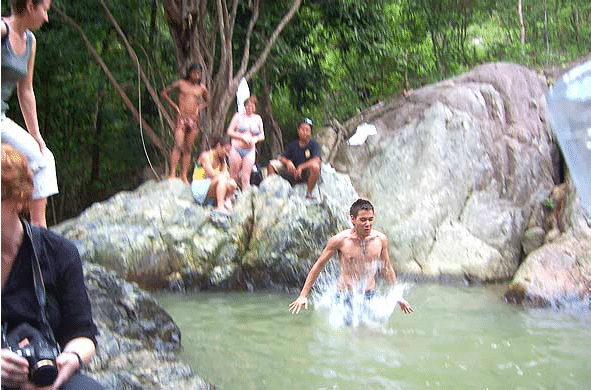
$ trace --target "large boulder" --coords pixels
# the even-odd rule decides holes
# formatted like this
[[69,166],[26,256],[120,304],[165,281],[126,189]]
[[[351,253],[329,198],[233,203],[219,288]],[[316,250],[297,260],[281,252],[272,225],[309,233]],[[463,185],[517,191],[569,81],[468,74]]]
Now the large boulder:
[[216,214],[211,207],[202,207],[193,200],[190,189],[179,180],[148,181],[133,192],[122,192],[103,202],[95,204],[75,218],[52,228],[76,244],[84,261],[99,264],[148,289],[170,288],[182,290],[189,289],[221,288],[228,289],[283,288],[299,285],[320,253],[328,238],[346,227],[348,222],[348,207],[358,197],[348,177],[335,172],[330,166],[325,164],[316,191],[316,200],[305,199],[305,185],[290,186],[288,182],[277,176],[268,177],[257,187],[251,187],[239,196],[230,218]]
[[455,277],[478,281],[510,280],[521,262],[522,238],[534,209],[546,199],[558,179],[555,167],[557,148],[552,135],[545,122],[545,80],[538,73],[521,66],[502,63],[481,66],[464,75],[413,91],[409,96],[397,99],[382,108],[369,122],[377,128],[377,135],[369,136],[365,144],[359,146],[343,145],[336,155],[335,165],[345,169],[360,194],[367,194],[376,207],[376,219],[390,239],[391,257],[397,270],[426,278]]
[[207,381],[195,374],[189,366],[178,360],[176,353],[181,350],[181,332],[172,319],[157,303],[152,297],[134,284],[126,282],[113,272],[87,262],[84,266],[85,281],[93,309],[93,315],[99,331],[97,352],[86,369],[87,374],[95,378],[108,390],[165,390],[188,389],[203,390],[215,388]]
[[268,177],[258,188],[254,186],[240,195],[230,218],[215,214],[211,208],[196,204],[188,187],[179,180],[149,181],[134,191],[120,193],[104,202],[95,204],[79,216],[51,228],[76,243],[83,260],[86,284],[93,309],[94,317],[100,332],[97,352],[86,371],[108,389],[127,390],[208,389],[214,387],[176,358],[181,346],[181,333],[171,318],[148,293],[141,289],[135,281],[145,287],[154,288],[168,287],[179,290],[209,288],[248,289],[275,287],[281,289],[300,285],[328,238],[348,225],[348,206],[358,197],[349,179],[325,164],[315,193],[317,200],[305,200],[306,185],[291,186],[279,176]]
[[550,306],[558,308],[563,307],[581,307],[591,310],[591,215],[582,206],[571,180],[568,181],[555,190],[549,198],[545,222],[528,229],[526,233],[533,230],[543,232],[538,239],[543,242],[527,255],[511,282],[505,293],[505,299],[509,302],[530,306],[541,307]]
[[505,294],[505,298],[508,302],[538,307],[550,306],[559,308],[565,306],[580,307],[582,303],[584,309],[591,309],[591,240],[582,240],[565,235],[556,241],[542,246],[530,254],[513,279]]

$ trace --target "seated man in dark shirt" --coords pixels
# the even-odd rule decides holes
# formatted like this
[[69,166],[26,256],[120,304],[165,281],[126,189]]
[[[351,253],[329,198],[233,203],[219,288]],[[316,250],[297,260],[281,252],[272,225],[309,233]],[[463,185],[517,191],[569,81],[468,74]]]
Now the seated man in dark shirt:
[[280,156],[278,160],[271,160],[267,171],[269,175],[277,174],[289,181],[292,186],[297,183],[307,182],[307,189],[306,198],[313,199],[312,191],[320,176],[321,168],[321,149],[319,144],[310,138],[313,124],[310,119],[306,118],[298,124],[298,139],[289,143],[284,153]]

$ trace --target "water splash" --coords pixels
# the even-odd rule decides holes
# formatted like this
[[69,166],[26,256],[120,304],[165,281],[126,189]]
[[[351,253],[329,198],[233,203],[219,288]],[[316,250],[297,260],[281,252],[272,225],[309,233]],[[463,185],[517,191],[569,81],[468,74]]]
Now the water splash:
[[408,291],[414,285],[407,283],[398,283],[393,286],[387,286],[377,289],[370,297],[362,290],[346,292],[338,291],[336,278],[329,280],[327,278],[319,289],[311,295],[311,301],[317,309],[328,313],[328,322],[331,327],[338,328],[345,326],[357,327],[361,326],[382,327],[387,324],[394,311],[397,310],[398,302]]

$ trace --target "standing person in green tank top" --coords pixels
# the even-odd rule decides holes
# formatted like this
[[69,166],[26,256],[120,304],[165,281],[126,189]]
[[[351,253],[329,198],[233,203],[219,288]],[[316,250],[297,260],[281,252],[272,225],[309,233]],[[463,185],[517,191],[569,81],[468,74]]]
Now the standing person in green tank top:
[[[51,5],[51,0],[11,0],[11,15],[0,22],[1,34],[1,81],[1,141],[12,146],[25,155],[34,174],[34,190],[30,207],[31,223],[39,226],[46,227],[46,206],[48,197],[58,193],[54,156],[47,147],[40,133],[37,116],[36,101],[33,85],[33,74],[36,50],[36,40],[32,32],[40,28],[43,23],[48,22],[48,11]],[[5,116],[8,106],[7,102],[12,94],[16,88],[20,108],[27,130],[23,129],[13,121]]]

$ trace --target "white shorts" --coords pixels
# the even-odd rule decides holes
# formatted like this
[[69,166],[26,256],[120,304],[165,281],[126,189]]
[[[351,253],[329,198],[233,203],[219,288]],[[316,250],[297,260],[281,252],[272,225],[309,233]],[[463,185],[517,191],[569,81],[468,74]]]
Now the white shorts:
[[211,178],[204,178],[206,179],[196,180],[192,181],[191,187],[194,198],[198,204],[203,205],[205,204],[207,195],[211,182]]
[[58,193],[56,169],[54,157],[50,150],[46,148],[42,154],[39,148],[39,144],[35,140],[30,134],[2,113],[0,123],[1,134],[0,135],[1,142],[10,145],[26,156],[30,167],[34,175],[33,180],[34,184],[33,199],[38,199],[45,198]]

